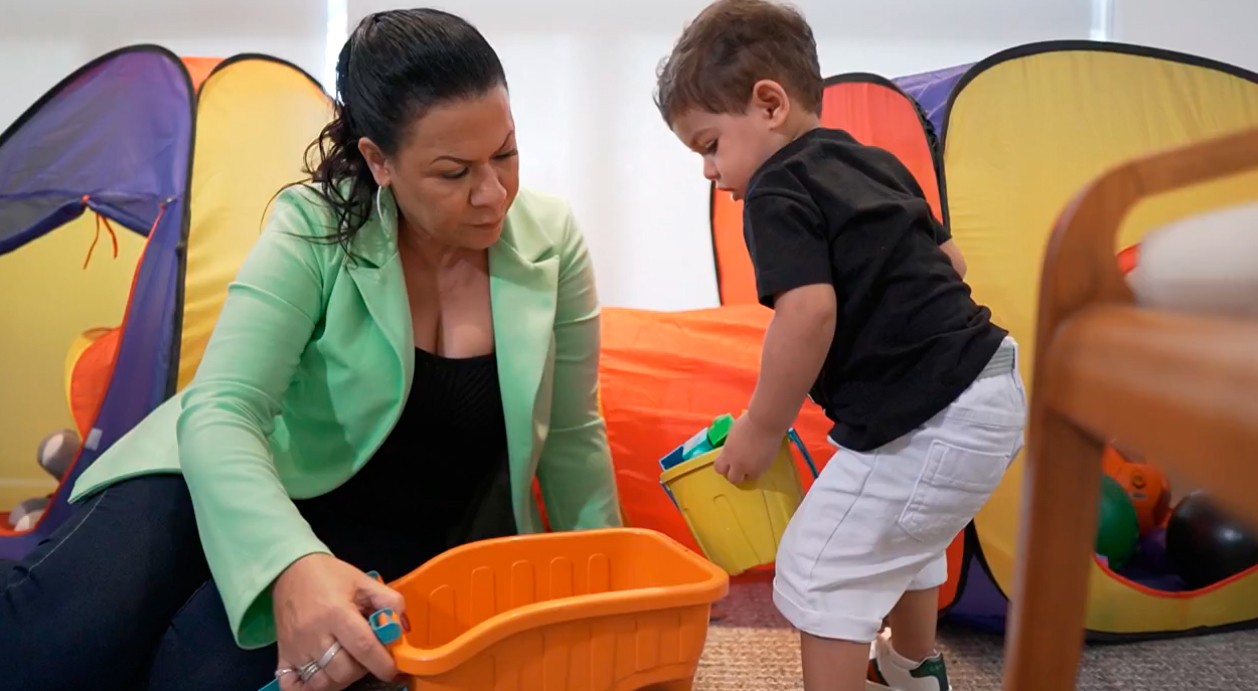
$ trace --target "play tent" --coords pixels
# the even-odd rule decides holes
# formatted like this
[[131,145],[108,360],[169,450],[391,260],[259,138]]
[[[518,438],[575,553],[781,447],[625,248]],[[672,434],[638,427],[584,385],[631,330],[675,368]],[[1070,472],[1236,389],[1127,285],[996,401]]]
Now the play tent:
[[[53,502],[33,528],[16,532],[0,519],[0,558],[20,557],[65,518],[68,490],[77,475],[111,444],[192,377],[225,295],[226,286],[258,235],[266,206],[279,187],[302,178],[303,154],[330,116],[330,101],[314,79],[289,63],[265,55],[181,59],[160,46],[142,45],[119,49],[89,62],[55,86],[0,136],[0,332],[0,512],[24,499],[53,493]],[[84,444],[68,474],[56,482],[36,464],[36,449],[44,435],[62,428],[74,429]]]
[[944,116],[951,96],[958,82],[974,65],[966,64],[897,78],[892,81],[904,94],[916,102],[935,132],[942,132]]
[[[1105,169],[1142,154],[1258,125],[1258,75],[1193,56],[1123,44],[1074,41],[1030,44],[996,54],[978,63],[896,79],[897,94],[916,100],[929,125],[918,135],[925,139],[938,130],[939,189],[943,216],[969,264],[967,279],[977,296],[1022,343],[1022,372],[1030,388],[1036,297],[1044,246],[1055,219],[1076,192]],[[1204,588],[1188,590],[1165,572],[1113,569],[1098,556],[1091,577],[1087,626],[1091,640],[1162,636],[1258,623],[1258,569],[1252,569]],[[950,617],[987,628],[1003,630],[1013,574],[1023,467],[1019,458],[992,500],[962,536],[964,559],[950,565],[950,580],[940,606]],[[1147,230],[1203,209],[1258,198],[1258,177],[1249,174],[1141,204],[1127,221],[1115,249],[1120,267],[1127,271],[1138,262],[1138,242]],[[714,203],[712,221],[716,259],[724,310],[740,307],[754,297],[750,270],[738,270],[746,251],[735,244],[739,219]],[[848,114],[846,123],[822,111],[824,123],[850,128],[857,139],[893,150],[923,183],[922,169],[901,151],[881,143],[864,128],[893,120],[876,116],[887,107],[880,101],[869,101],[865,116]],[[898,135],[903,123],[888,125]]]
[[[971,67],[956,84],[945,116],[942,149],[945,213],[956,241],[969,258],[968,283],[1022,344],[1023,373],[1031,389],[1037,293],[1044,246],[1055,219],[1082,187],[1105,170],[1134,157],[1258,125],[1258,75],[1202,58],[1135,46],[1088,42],[1054,42],[1018,47],[992,56]],[[1090,581],[1087,626],[1094,638],[1160,635],[1253,622],[1258,619],[1258,569],[1204,588],[1186,591],[1163,577],[1116,573],[1098,557]],[[974,520],[973,547],[957,612],[1003,625],[1005,596],[1012,586],[1023,465],[1018,461],[987,507]],[[1123,227],[1115,252],[1133,247],[1148,230],[1208,208],[1258,198],[1258,175],[1233,177],[1183,193],[1156,198],[1138,207]]]

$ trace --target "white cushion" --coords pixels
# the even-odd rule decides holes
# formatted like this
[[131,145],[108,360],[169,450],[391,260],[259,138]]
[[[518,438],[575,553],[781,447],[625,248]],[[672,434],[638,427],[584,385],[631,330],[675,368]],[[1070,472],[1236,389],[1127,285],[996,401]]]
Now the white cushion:
[[1149,232],[1141,242],[1137,265],[1126,277],[1138,304],[1150,308],[1209,314],[1258,317],[1258,203],[1247,203],[1185,218]]

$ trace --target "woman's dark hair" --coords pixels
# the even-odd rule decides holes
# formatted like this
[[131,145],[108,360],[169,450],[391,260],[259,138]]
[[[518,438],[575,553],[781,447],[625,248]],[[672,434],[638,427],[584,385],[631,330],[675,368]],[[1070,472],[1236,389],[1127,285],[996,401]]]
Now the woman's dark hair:
[[334,117],[307,150],[307,173],[320,193],[335,211],[336,227],[328,239],[339,243],[348,251],[353,237],[370,216],[378,187],[357,144],[362,136],[370,139],[389,157],[403,144],[408,127],[437,103],[482,95],[495,87],[507,85],[504,70],[494,50],[476,28],[459,17],[436,9],[390,10],[369,15],[360,22],[341,49],[336,66],[336,93]]

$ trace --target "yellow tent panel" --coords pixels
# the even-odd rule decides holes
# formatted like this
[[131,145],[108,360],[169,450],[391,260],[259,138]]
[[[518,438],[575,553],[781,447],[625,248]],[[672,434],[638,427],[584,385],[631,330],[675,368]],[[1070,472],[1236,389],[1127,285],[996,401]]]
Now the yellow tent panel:
[[[68,346],[84,331],[95,327],[114,327],[121,323],[132,279],[145,238],[113,223],[109,229],[92,214],[83,214],[60,229],[31,242],[22,251],[0,255],[0,295],[5,295],[3,324],[14,329],[0,336],[0,491],[0,508],[12,507],[27,498],[41,496],[53,490],[57,482],[35,462],[40,440],[56,430],[75,427],[68,407],[64,372]],[[116,238],[118,253],[114,257],[113,244]]]
[[318,84],[305,73],[271,57],[245,56],[221,62],[204,82],[199,98],[192,187],[191,219],[188,238],[182,333],[177,389],[185,387],[193,377],[226,296],[226,288],[259,235],[270,199],[285,185],[302,179],[303,153],[331,117],[331,102]]
[[[975,297],[992,308],[996,319],[1021,342],[1023,373],[1031,387],[1037,293],[1045,243],[1059,213],[1086,183],[1108,168],[1139,155],[1258,125],[1258,76],[1196,58],[1130,46],[1092,43],[1039,43],[992,56],[969,71],[953,94],[943,137],[946,210],[954,238],[966,256]],[[1104,634],[1164,633],[1258,619],[1258,573],[1197,594],[1161,593],[1118,576],[1098,563],[1092,573],[1088,629]],[[1011,591],[1023,472],[1020,459],[974,523],[983,557],[995,583],[1006,593]],[[1121,233],[1120,247],[1137,242],[1152,226],[1227,202],[1258,198],[1258,178],[1243,175],[1202,188],[1152,200],[1135,210]]]

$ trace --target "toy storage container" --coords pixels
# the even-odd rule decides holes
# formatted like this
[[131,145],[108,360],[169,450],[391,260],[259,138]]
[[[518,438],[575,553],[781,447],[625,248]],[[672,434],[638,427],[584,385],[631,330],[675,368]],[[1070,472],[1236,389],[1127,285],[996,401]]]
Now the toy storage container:
[[801,479],[791,453],[792,442],[799,448],[815,478],[817,470],[803,445],[793,430],[784,439],[770,468],[760,477],[734,485],[714,470],[713,465],[723,449],[719,447],[684,460],[681,446],[661,461],[662,472],[660,482],[682,514],[687,525],[707,557],[732,576],[773,563],[784,530],[803,499]]
[[409,676],[411,691],[628,691],[633,689],[690,690],[708,630],[710,605],[728,592],[728,575],[720,568],[657,531],[616,527],[612,529],[551,533],[486,540],[452,549],[389,585],[404,595],[410,630],[390,646],[399,671]]

